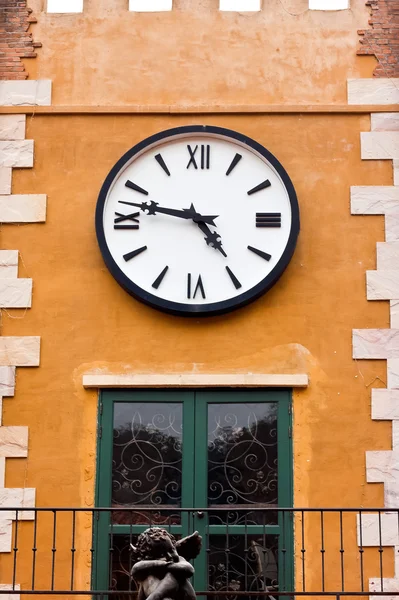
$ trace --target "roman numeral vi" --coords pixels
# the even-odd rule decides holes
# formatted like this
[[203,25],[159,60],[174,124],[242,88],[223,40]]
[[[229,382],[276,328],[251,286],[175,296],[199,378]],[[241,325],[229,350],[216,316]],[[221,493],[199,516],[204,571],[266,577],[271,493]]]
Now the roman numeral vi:
[[191,273],[188,273],[187,280],[187,298],[190,299],[195,299],[197,293],[199,290],[201,294],[203,299],[206,299],[206,297],[201,275],[199,275],[196,286],[195,287],[193,295],[192,292],[192,277]]

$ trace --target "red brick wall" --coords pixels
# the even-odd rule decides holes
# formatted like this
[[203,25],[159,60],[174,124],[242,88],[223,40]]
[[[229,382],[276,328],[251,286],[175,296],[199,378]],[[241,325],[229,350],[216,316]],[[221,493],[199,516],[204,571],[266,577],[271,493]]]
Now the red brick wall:
[[362,45],[357,54],[368,55],[375,55],[379,63],[374,72],[374,77],[399,77],[399,0],[368,0],[365,4],[371,8],[371,17],[369,21],[371,28],[367,30],[361,30],[357,32],[363,37],[360,41]]
[[27,6],[27,0],[0,0],[0,79],[25,79],[29,76],[25,69],[21,58],[28,58],[36,57],[35,48],[40,47],[42,44],[33,42],[32,34],[27,32],[31,23],[37,22],[35,18],[31,16],[31,10]]

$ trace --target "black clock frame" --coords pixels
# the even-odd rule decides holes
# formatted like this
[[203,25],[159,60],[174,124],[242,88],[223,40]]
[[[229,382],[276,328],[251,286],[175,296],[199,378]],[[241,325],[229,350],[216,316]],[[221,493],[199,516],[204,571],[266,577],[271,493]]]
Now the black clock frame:
[[[164,130],[145,139],[126,152],[118,161],[108,174],[101,188],[98,198],[95,216],[95,224],[98,243],[105,263],[114,278],[127,292],[138,300],[156,309],[178,316],[204,317],[220,315],[242,307],[257,299],[271,288],[279,279],[287,267],[293,255],[295,249],[300,227],[299,209],[296,192],[290,178],[281,163],[267,150],[261,145],[247,136],[226,128],[212,126],[190,125]],[[146,148],[174,136],[179,136],[188,134],[216,135],[226,137],[238,142],[242,145],[254,150],[266,159],[275,169],[281,178],[288,193],[291,206],[292,220],[289,238],[285,249],[278,263],[266,277],[254,287],[239,295],[224,301],[207,304],[187,304],[174,302],[162,299],[142,289],[128,278],[115,262],[108,248],[104,232],[103,221],[103,212],[109,190],[114,180],[126,163]]]

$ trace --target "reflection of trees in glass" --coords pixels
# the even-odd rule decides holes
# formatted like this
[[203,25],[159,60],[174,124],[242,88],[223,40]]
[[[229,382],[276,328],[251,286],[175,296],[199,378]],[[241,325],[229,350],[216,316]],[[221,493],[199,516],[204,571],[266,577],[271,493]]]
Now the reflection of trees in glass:
[[258,408],[253,409],[253,405],[247,405],[246,424],[242,426],[243,418],[242,410],[244,405],[239,405],[240,415],[233,413],[234,405],[222,406],[214,411],[212,422],[208,425],[215,428],[209,432],[208,441],[208,494],[211,505],[266,504],[277,504],[277,422],[276,411],[272,411],[266,415]]
[[181,477],[182,455],[181,430],[181,418],[176,415],[176,411],[165,405],[156,405],[150,421],[145,424],[139,410],[134,413],[131,423],[124,423],[114,427],[112,490],[112,505],[170,505],[179,506],[181,497]]

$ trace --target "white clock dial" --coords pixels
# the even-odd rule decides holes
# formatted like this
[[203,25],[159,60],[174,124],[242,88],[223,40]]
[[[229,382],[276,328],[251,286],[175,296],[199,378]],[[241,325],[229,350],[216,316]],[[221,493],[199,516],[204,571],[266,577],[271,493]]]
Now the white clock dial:
[[129,151],[115,166],[107,177],[99,196],[96,217],[97,236],[105,260],[113,275],[128,292],[152,306],[177,314],[218,314],[243,305],[259,296],[277,281],[292,256],[299,230],[299,215],[295,192],[286,172],[271,154],[255,142],[235,132],[215,127],[190,126],[167,131],[146,140]]

